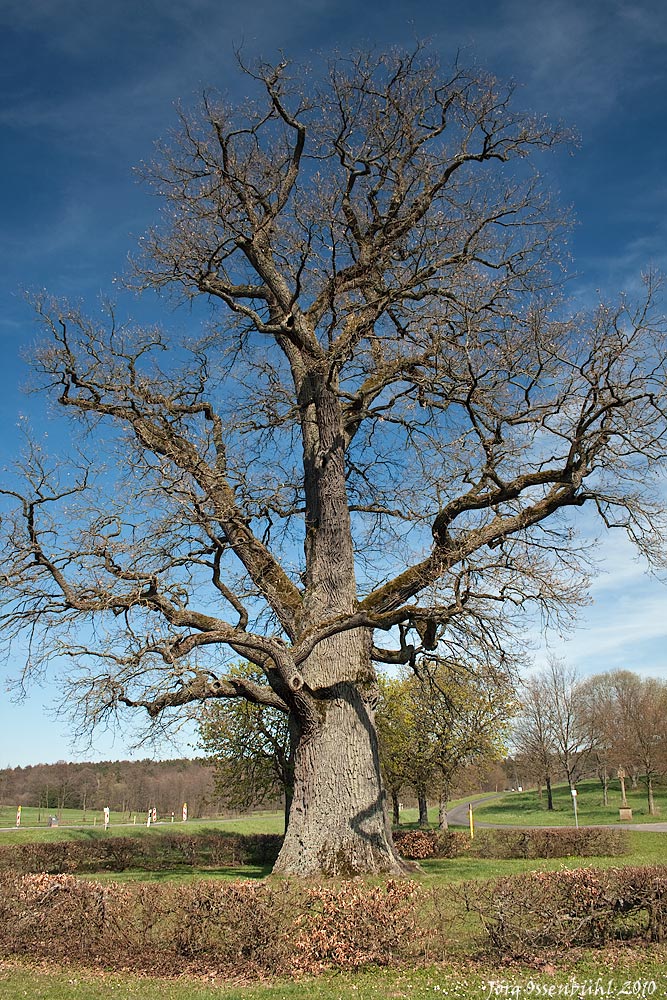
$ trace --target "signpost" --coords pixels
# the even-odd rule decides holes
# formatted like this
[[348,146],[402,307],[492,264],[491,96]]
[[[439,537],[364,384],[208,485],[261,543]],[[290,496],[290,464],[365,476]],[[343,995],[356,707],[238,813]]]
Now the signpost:
[[574,812],[575,820],[575,824],[577,829],[579,828],[577,806],[577,790],[572,787],[571,792],[573,803]]

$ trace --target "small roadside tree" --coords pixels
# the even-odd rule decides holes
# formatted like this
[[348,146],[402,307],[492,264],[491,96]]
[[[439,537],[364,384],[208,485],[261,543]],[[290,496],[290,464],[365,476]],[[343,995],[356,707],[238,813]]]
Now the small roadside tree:
[[[605,807],[609,805],[609,780],[624,771],[621,766],[624,761],[622,750],[623,740],[622,731],[623,727],[615,691],[609,674],[592,676],[582,683],[580,691],[583,702],[583,710],[587,718],[589,729],[596,735],[593,743],[592,756],[602,788],[602,803]],[[624,789],[624,780],[621,779],[622,795],[621,806],[627,806]]]
[[412,786],[417,794],[420,826],[428,824],[427,803],[428,792],[437,793],[439,801],[439,827],[447,828],[446,808],[451,788],[466,768],[502,759],[514,704],[512,688],[506,675],[489,675],[481,666],[446,663],[430,657],[422,660],[417,674],[405,673],[399,678],[383,681],[382,688],[385,694],[378,711],[378,729],[381,756],[389,781]]
[[376,723],[378,735],[380,765],[385,788],[390,797],[393,826],[397,827],[400,823],[400,791],[409,782],[410,740],[409,711],[404,682],[401,678],[379,675],[379,700],[376,713]]
[[[287,830],[293,791],[294,769],[294,750],[289,728],[288,715],[274,708],[242,699],[214,700],[204,706],[199,722],[201,744],[214,768],[215,791],[220,800],[233,808],[245,809],[277,797],[285,798],[285,830]],[[230,675],[261,683],[261,672],[255,667],[242,664],[230,669]]]
[[596,725],[596,718],[589,710],[586,687],[579,677],[575,668],[567,665],[564,661],[552,658],[542,676],[542,692],[546,700],[545,707],[554,755],[572,790],[582,775],[602,735]]
[[[217,698],[243,698],[288,714],[295,736],[294,799],[277,871],[303,874],[401,871],[386,818],[374,714],[378,695],[376,663],[412,664],[423,651],[496,663],[512,646],[517,617],[526,605],[568,614],[583,592],[585,567],[567,515],[586,504],[609,526],[624,528],[648,558],[661,559],[665,535],[660,492],[650,493],[667,441],[665,338],[653,311],[652,280],[641,303],[602,304],[588,313],[570,313],[558,294],[558,239],[565,221],[527,161],[566,137],[565,132],[516,109],[512,88],[458,67],[447,75],[421,47],[412,53],[356,54],[332,61],[323,80],[291,75],[287,62],[246,70],[249,99],[235,107],[209,94],[198,112],[181,114],[176,133],[145,172],[166,207],[162,221],[143,242],[136,283],[211,304],[209,328],[181,341],[157,329],[127,329],[112,316],[93,322],[74,307],[39,299],[47,340],[33,355],[40,386],[75,420],[78,451],[71,466],[32,447],[23,463],[23,482],[5,482],[2,631],[8,640],[28,636],[27,672],[63,655],[80,667],[65,695],[88,726],[126,706],[145,709],[153,720]],[[262,682],[231,675],[226,667],[240,655],[262,670]]]
[[616,671],[606,676],[613,686],[617,702],[619,726],[618,733],[618,752],[624,764],[635,773],[645,786],[649,816],[656,814],[654,791],[657,779],[667,773],[667,683],[654,678],[643,678],[629,671]]
[[524,682],[521,695],[521,704],[514,730],[514,742],[516,754],[525,760],[537,776],[540,785],[544,782],[547,795],[547,811],[554,811],[552,784],[556,761],[556,750],[548,708],[548,696],[547,687],[544,677],[533,675]]

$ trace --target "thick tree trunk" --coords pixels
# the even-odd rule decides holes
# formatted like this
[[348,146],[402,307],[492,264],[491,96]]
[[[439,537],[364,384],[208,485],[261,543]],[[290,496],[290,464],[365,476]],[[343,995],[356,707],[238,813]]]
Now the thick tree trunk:
[[[371,660],[372,636],[367,629],[352,629],[323,640],[298,667],[303,680],[290,701],[299,732],[295,750],[293,799],[286,836],[273,871],[286,874],[344,876],[379,873],[399,874],[409,869],[394,849],[380,767],[374,711],[378,695],[377,679]],[[294,626],[301,637],[326,621],[352,613],[357,605],[354,552],[346,488],[345,439],[334,371],[323,373],[316,364],[308,373],[294,369],[301,412],[305,498],[305,562],[303,604]]]
[[[363,650],[368,648],[367,637],[358,631],[341,634],[322,644],[304,665],[305,691],[304,698],[311,715],[304,720],[302,733],[295,754],[294,792],[287,831],[274,871],[285,874],[346,876],[369,873],[401,873],[408,870],[395,851],[381,778],[374,715],[376,691],[370,660],[364,661]],[[327,684],[325,679],[337,676],[357,676],[357,683],[341,680]]]

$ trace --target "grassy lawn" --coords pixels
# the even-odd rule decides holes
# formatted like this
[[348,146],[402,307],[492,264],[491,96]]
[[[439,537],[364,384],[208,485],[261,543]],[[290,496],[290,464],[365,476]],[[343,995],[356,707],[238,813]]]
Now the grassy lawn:
[[[57,828],[48,828],[49,815],[55,814],[55,810],[49,811],[25,806],[22,811],[22,823],[19,829],[15,828],[16,810],[14,806],[2,805],[0,809],[0,828],[6,827],[10,829],[0,829],[0,844],[17,843],[36,840],[45,841],[88,839],[96,837],[160,835],[166,833],[199,833],[209,831],[226,831],[240,833],[254,833],[283,834],[284,830],[284,815],[282,811],[258,812],[230,819],[210,818],[192,820],[182,823],[176,818],[172,824],[169,818],[159,820],[157,824],[147,828],[144,815],[111,813],[109,830],[104,832],[102,815],[88,810],[85,816],[80,810],[63,809],[60,824]],[[406,828],[417,827],[418,813],[416,809],[404,809],[401,814],[401,825]],[[484,796],[476,795],[452,801],[450,807],[470,801],[474,802]],[[437,807],[429,809],[429,819],[434,826],[437,822]]]
[[[302,1000],[325,1000],[397,998],[490,998],[494,996],[558,996],[559,986],[572,997],[575,981],[593,997],[604,986],[606,996],[667,996],[667,946],[652,945],[636,949],[621,945],[604,951],[558,955],[532,968],[516,964],[495,967],[479,956],[476,918],[464,913],[457,884],[466,879],[498,877],[527,871],[651,864],[665,862],[665,833],[629,831],[631,853],[625,856],[581,859],[575,857],[545,860],[508,860],[469,858],[422,861],[422,874],[418,876],[426,888],[451,887],[451,892],[443,892],[439,919],[448,932],[443,954],[433,955],[441,964],[419,969],[399,970],[376,969],[352,974],[326,974],[316,979],[230,983],[214,976],[184,976],[168,979],[131,974],[57,967],[20,960],[0,962],[0,1000],[24,997],[39,1000],[106,1000],[110,997],[140,997],[144,1000]],[[244,866],[201,870],[182,867],[162,872],[133,871],[90,876],[97,880],[122,882],[141,881],[156,883],[204,878],[213,879],[263,878],[269,875],[269,868]],[[231,821],[199,821],[177,826],[190,832],[226,829],[248,832],[279,832],[280,814],[264,814]],[[60,830],[32,831],[33,835],[89,836],[94,832]],[[155,836],[175,829],[169,824],[140,833]]]
[[[233,819],[201,819],[184,822],[161,822],[148,828],[137,817],[137,823],[127,822],[118,814],[111,814],[111,823],[107,832],[100,824],[76,824],[82,813],[72,810],[64,810],[62,825],[56,828],[49,828],[36,823],[37,811],[25,809],[21,829],[0,830],[0,844],[24,843],[31,841],[52,841],[75,840],[115,836],[156,836],[173,833],[198,833],[216,831],[226,831],[244,833],[263,833],[282,834],[284,830],[284,816],[282,812],[258,813]],[[7,807],[0,807],[0,826],[11,826],[6,821],[10,811]],[[34,819],[34,823],[30,825],[29,819]]]
[[446,997],[464,1000],[484,1000],[492,996],[558,996],[558,987],[568,987],[568,995],[572,996],[575,982],[591,996],[604,987],[606,996],[665,996],[667,989],[667,953],[663,947],[655,946],[640,952],[626,949],[562,957],[557,963],[540,969],[520,968],[515,965],[505,968],[460,962],[414,970],[376,970],[353,974],[324,975],[316,979],[284,980],[263,984],[234,985],[211,978],[184,977],[165,979],[127,974],[93,973],[89,971],[34,968],[27,964],[9,963],[0,966],[0,1000],[16,1000],[21,997],[39,1000],[105,1000],[111,997],[140,997],[144,1000],[300,1000],[348,1000],[375,1000],[406,997],[418,1000]]
[[[499,799],[480,806],[474,811],[477,822],[525,826],[575,826],[571,792],[567,785],[559,785],[553,789],[554,811],[549,813],[546,806],[546,793],[542,792],[542,802],[536,791],[508,793]],[[578,784],[577,805],[580,825],[620,825],[619,810],[621,800],[620,787],[618,780],[609,783],[609,807],[602,806],[602,788],[597,780],[586,780]],[[655,793],[655,801],[660,810],[660,815],[653,817],[649,816],[645,790],[641,787],[635,791],[626,788],[628,805],[633,811],[633,822],[649,824],[653,822],[667,821],[667,789],[661,788]]]
[[582,858],[576,856],[547,859],[486,859],[466,856],[450,859],[428,859],[420,862],[424,878],[428,883],[445,884],[470,879],[486,879],[506,876],[531,871],[554,871],[579,868],[604,868],[664,864],[667,860],[667,835],[659,833],[628,831],[631,848],[629,854],[616,857],[603,856]]
[[[607,856],[582,858],[576,856],[550,859],[486,859],[466,856],[450,859],[428,859],[420,862],[422,873],[416,877],[428,886],[447,885],[469,879],[488,879],[531,871],[553,871],[586,867],[604,868],[631,865],[649,865],[665,863],[667,842],[664,834],[647,832],[629,831],[631,849],[629,854],[618,857]],[[216,868],[195,868],[181,866],[157,872],[130,870],[118,873],[106,872],[79,876],[96,881],[125,883],[130,882],[160,883],[174,881],[184,882],[194,879],[217,879],[232,880],[241,878],[260,879],[270,876],[271,866],[227,866]]]

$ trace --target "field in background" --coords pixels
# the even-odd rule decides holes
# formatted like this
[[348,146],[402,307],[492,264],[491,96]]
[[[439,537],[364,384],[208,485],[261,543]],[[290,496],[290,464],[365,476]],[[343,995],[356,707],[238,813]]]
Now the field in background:
[[[568,786],[561,784],[553,788],[554,812],[547,811],[546,793],[543,789],[541,800],[537,791],[515,792],[508,793],[499,799],[477,807],[474,818],[479,822],[524,826],[575,826],[575,821],[571,794]],[[611,781],[609,787],[609,807],[602,806],[602,789],[599,780],[589,779],[578,783],[577,807],[580,826],[623,825],[618,818],[621,801],[620,785],[618,780]],[[657,788],[654,797],[660,812],[656,817],[649,816],[646,793],[642,786],[635,790],[630,789],[629,779],[626,783],[627,802],[633,813],[632,823],[667,822],[667,790],[662,786]]]
[[[20,830],[15,828],[16,810],[2,805],[0,809],[0,827],[10,827],[6,830],[0,829],[0,844],[34,841],[52,841],[86,839],[94,837],[159,835],[165,833],[195,833],[213,829],[234,832],[271,833],[282,834],[284,830],[284,812],[259,812],[232,819],[205,818],[183,822],[175,819],[173,823],[167,818],[159,818],[156,825],[146,826],[146,816],[137,816],[136,825],[125,814],[111,813],[109,830],[105,832],[100,812],[97,823],[92,823],[92,814],[88,811],[88,820],[84,825],[81,821],[81,812],[77,810],[63,810],[61,824],[57,827],[49,829],[44,818],[37,824],[38,809],[24,808]],[[14,822],[8,821],[11,815]]]
[[[204,818],[183,822],[175,815],[173,824],[168,816],[159,816],[157,824],[147,828],[145,813],[124,813],[110,812],[110,830],[104,831],[102,813],[87,810],[84,822],[82,810],[64,809],[57,828],[48,828],[48,817],[56,813],[25,806],[22,811],[21,828],[15,829],[16,808],[3,804],[0,808],[0,829],[0,840],[0,844],[38,840],[42,841],[89,838],[99,836],[119,836],[152,835],[168,832],[182,832],[195,833],[204,830],[216,830],[243,833],[261,833],[282,834],[284,830],[284,811],[258,812],[232,818]],[[401,814],[401,826],[416,826],[418,818],[417,809],[404,809]],[[479,794],[451,801],[450,807],[476,801],[485,796]],[[434,826],[437,822],[437,807],[429,809],[429,820]]]

